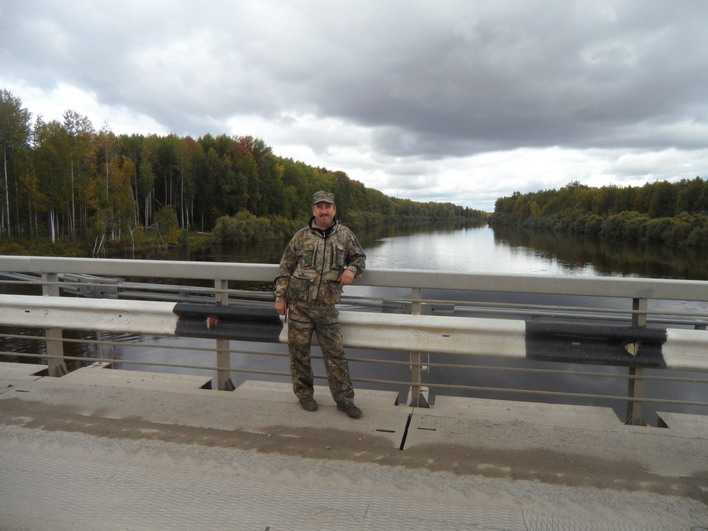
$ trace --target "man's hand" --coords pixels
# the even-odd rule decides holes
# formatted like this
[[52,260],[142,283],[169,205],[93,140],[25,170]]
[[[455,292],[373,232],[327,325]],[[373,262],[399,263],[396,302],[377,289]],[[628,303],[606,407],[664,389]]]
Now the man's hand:
[[283,315],[285,315],[287,311],[287,303],[285,299],[283,298],[277,298],[275,302],[275,308],[278,314]]
[[339,280],[342,286],[352,284],[353,280],[354,280],[355,274],[351,269],[345,269],[343,273],[340,275],[340,279]]

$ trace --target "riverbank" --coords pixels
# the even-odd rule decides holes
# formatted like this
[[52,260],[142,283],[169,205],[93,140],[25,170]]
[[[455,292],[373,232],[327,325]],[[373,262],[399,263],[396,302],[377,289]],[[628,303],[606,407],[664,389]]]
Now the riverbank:
[[[285,245],[295,231],[307,223],[306,219],[289,219],[281,217],[257,217],[245,210],[234,216],[224,216],[218,220],[212,232],[185,231],[176,229],[165,233],[140,227],[127,237],[106,241],[101,248],[100,257],[112,258],[203,260],[222,259],[229,256],[254,257],[244,261],[277,261]],[[389,218],[362,214],[343,221],[356,232],[363,245],[374,242],[377,238],[434,230],[451,230],[484,225],[484,221],[474,218],[431,219],[412,216],[401,218]],[[95,257],[93,243],[90,239],[78,240],[58,240],[53,242],[47,238],[9,241],[0,241],[0,255]]]
[[708,215],[682,213],[676,216],[654,218],[636,211],[625,211],[604,216],[592,213],[572,210],[546,216],[531,216],[526,217],[505,213],[494,213],[489,222],[494,228],[515,229],[566,235],[582,238],[589,238],[609,242],[630,243],[634,244],[655,243],[678,248],[708,249]]
[[[124,238],[108,241],[102,248],[101,257],[122,258],[140,258],[144,259],[153,258],[159,259],[173,257],[183,249],[194,252],[198,252],[209,248],[213,243],[213,235],[209,233],[183,231],[175,241],[169,241],[158,234],[140,230],[135,231],[133,238]],[[53,242],[47,238],[40,239],[27,239],[12,241],[0,241],[0,255],[83,257],[93,257],[92,250],[92,242],[88,240],[57,240]]]
[[557,190],[546,190],[524,194],[516,192],[511,196],[497,199],[494,212],[489,219],[490,225],[496,228],[502,227],[596,239],[614,243],[653,243],[677,248],[708,249],[708,181],[698,177],[692,180],[683,180],[671,183],[664,181],[648,183],[641,187],[621,187],[611,186],[593,188],[574,182]]

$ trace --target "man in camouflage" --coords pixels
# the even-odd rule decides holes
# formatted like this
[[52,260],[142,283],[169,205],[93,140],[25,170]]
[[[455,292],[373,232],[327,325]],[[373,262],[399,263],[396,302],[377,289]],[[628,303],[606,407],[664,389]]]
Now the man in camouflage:
[[320,191],[313,194],[312,205],[313,216],[308,225],[297,231],[286,248],[281,259],[279,273],[275,280],[275,309],[282,315],[286,315],[288,320],[288,339],[293,389],[303,408],[308,411],[316,411],[318,407],[313,397],[313,376],[310,358],[310,347],[313,330],[316,334],[323,352],[330,390],[338,408],[352,418],[360,418],[363,412],[353,403],[354,393],[343,348],[342,334],[335,305],[341,300],[342,287],[351,283],[360,276],[365,267],[365,255],[354,233],[336,219],[336,208],[333,193]]

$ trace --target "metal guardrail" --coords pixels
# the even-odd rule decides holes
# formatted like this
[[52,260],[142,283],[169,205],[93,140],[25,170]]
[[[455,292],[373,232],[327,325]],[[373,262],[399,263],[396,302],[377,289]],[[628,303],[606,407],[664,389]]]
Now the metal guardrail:
[[[708,301],[708,282],[688,280],[605,277],[568,277],[510,274],[468,273],[439,272],[401,269],[393,270],[366,270],[358,282],[363,285],[381,287],[444,289],[546,294],[681,300],[688,301]],[[228,263],[173,261],[5,256],[0,258],[0,271],[31,273],[65,273],[155,278],[168,278],[272,282],[277,273],[277,266],[272,264]]]
[[[556,316],[604,314],[614,314],[613,318],[630,320],[635,327],[646,326],[649,313],[648,299],[708,302],[708,282],[664,279],[559,277],[520,275],[470,274],[404,270],[367,270],[358,284],[375,287],[411,289],[410,297],[394,301],[412,313],[422,313],[424,305],[451,305],[462,313],[492,311],[490,303],[444,299],[425,299],[421,289],[445,289],[449,290],[620,298],[631,300],[631,309],[603,308],[504,303],[496,305],[509,312],[538,315],[545,311]],[[410,387],[409,403],[426,405],[426,387],[534,394],[546,396],[589,397],[628,401],[629,406],[628,422],[637,424],[642,422],[640,403],[678,403],[703,406],[708,404],[700,401],[680,401],[649,398],[642,387],[643,383],[652,380],[670,380],[706,384],[703,379],[648,376],[639,368],[631,367],[628,373],[609,376],[605,373],[517,367],[505,367],[463,364],[438,364],[423,360],[423,352],[411,352],[408,362],[367,358],[351,359],[356,363],[402,364],[410,366],[411,381],[396,381],[377,379],[357,379],[364,382],[406,385]],[[98,277],[80,279],[77,275],[109,275],[113,277],[208,280],[214,287],[180,286],[167,286],[110,279],[110,286],[120,296],[121,291],[141,289],[160,292],[169,290],[213,297],[213,301],[223,305],[229,305],[229,296],[244,296],[267,303],[269,295],[264,293],[249,295],[243,290],[228,289],[228,281],[271,283],[277,271],[277,266],[270,264],[251,264],[38,257],[0,257],[0,271],[41,275],[41,280],[8,280],[0,283],[41,283],[45,295],[60,295],[60,288],[72,285],[91,286],[105,286]],[[628,390],[627,396],[460,385],[424,382],[423,377],[426,367],[442,367],[572,374],[627,379]],[[58,376],[66,371],[65,360],[118,362],[125,364],[165,366],[217,370],[217,388],[228,389],[232,387],[230,376],[235,372],[288,376],[288,373],[231,368],[229,340],[216,339],[217,362],[215,367],[146,362],[131,362],[107,358],[64,356],[62,345],[71,339],[62,337],[61,329],[53,328],[46,331],[47,354],[13,353],[17,356],[38,356],[48,359],[50,374]],[[661,312],[667,322],[678,316],[698,328],[705,327],[706,313],[686,312]],[[346,301],[358,305],[382,305],[371,301],[372,297],[349,297]],[[271,353],[242,352],[246,355],[275,355]],[[96,345],[110,345],[111,342],[96,340]]]

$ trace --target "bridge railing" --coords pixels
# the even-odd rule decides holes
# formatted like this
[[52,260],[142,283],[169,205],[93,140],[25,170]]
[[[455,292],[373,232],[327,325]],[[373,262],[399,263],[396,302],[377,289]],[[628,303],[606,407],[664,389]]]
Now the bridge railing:
[[[345,307],[397,309],[414,315],[444,313],[479,316],[487,313],[499,318],[527,318],[531,321],[545,317],[580,320],[624,321],[632,330],[666,322],[684,328],[704,329],[708,316],[708,281],[603,277],[559,277],[524,275],[471,274],[405,270],[367,270],[358,285],[376,288],[395,288],[396,295],[380,296],[374,291],[362,295],[345,290]],[[245,299],[269,307],[273,301],[270,292],[245,290],[240,283],[257,283],[263,289],[276,276],[277,266],[270,264],[254,264],[36,257],[0,257],[0,276],[4,285],[20,284],[41,286],[44,297],[57,297],[63,292],[80,293],[80,289],[93,288],[112,297],[151,298],[200,298],[227,307],[237,299]],[[532,367],[507,367],[431,362],[426,358],[427,351],[411,349],[408,361],[377,358],[352,359],[354,363],[409,366],[410,380],[358,379],[372,384],[405,385],[409,387],[408,402],[424,406],[427,402],[426,388],[450,389],[531,395],[626,400],[628,404],[628,423],[642,423],[640,403],[670,403],[703,406],[703,401],[669,400],[647,397],[643,386],[652,380],[706,383],[702,378],[647,375],[640,364],[627,363],[627,374]],[[544,374],[574,374],[594,377],[627,379],[627,395],[614,395],[481,386],[424,381],[425,369],[435,368],[493,370]],[[232,389],[231,374],[237,372],[288,377],[288,372],[232,369],[230,340],[215,335],[216,365],[209,367],[201,365],[141,362],[98,357],[101,361],[212,370],[216,371],[215,389]],[[75,340],[64,338],[61,328],[45,321],[46,335],[41,337],[46,341],[46,354],[35,353],[48,360],[50,375],[59,376],[66,371],[66,360],[97,361],[96,357],[64,356],[63,344]],[[498,301],[506,295],[520,293],[532,299],[552,297],[550,303]],[[603,301],[589,305],[574,303],[559,304],[557,299],[571,296]],[[240,354],[288,357],[283,353],[239,349]],[[164,284],[165,279],[199,281],[201,286]],[[682,308],[662,308],[658,301],[683,301]],[[472,300],[459,294],[489,294],[481,300]],[[114,342],[102,341],[99,335],[95,341],[83,342],[109,346]],[[702,339],[691,347],[701,355]],[[387,343],[367,346],[380,350],[391,346]],[[239,282],[239,289],[229,289],[229,282]],[[701,363],[693,364],[690,370],[702,370]],[[134,279],[155,279],[161,283],[138,281]],[[11,339],[19,334],[3,334]],[[438,290],[449,290],[441,297]],[[434,290],[435,296],[423,295]]]

